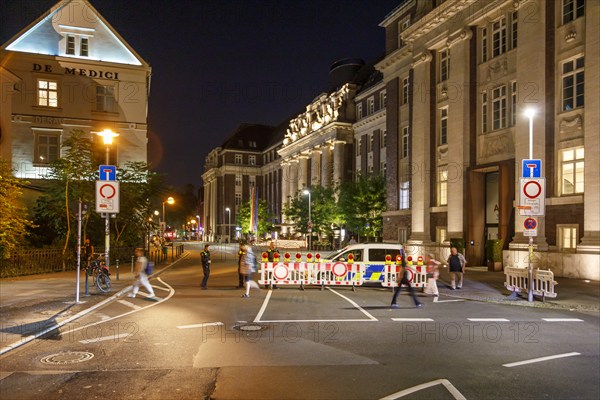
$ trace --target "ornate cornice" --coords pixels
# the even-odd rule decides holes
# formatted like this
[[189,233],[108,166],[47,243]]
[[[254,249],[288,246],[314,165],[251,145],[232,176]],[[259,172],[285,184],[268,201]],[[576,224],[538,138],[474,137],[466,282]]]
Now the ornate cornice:
[[432,59],[432,54],[429,50],[425,50],[414,57],[412,65],[412,68],[414,68],[422,63],[430,62]]

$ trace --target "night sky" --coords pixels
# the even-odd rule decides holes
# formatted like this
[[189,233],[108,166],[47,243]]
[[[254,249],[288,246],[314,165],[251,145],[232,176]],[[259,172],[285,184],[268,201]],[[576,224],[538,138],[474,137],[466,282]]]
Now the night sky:
[[[325,0],[319,1],[297,0],[261,1],[145,0],[90,0],[92,4],[116,30],[152,67],[152,83],[149,104],[149,161],[154,171],[166,174],[166,183],[175,186],[191,183],[196,187],[200,187],[203,162],[208,152],[221,144],[241,122],[276,124],[298,113],[319,94],[328,89],[328,72],[332,63],[343,58],[361,58],[368,62],[381,57],[384,51],[384,29],[378,26],[385,16],[400,4],[402,0]],[[2,0],[0,4],[0,43],[4,43],[55,4],[55,0]]]

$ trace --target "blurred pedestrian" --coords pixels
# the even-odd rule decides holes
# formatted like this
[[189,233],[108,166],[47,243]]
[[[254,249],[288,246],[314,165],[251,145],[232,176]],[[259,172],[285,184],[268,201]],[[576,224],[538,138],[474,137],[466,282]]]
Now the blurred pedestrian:
[[92,259],[94,254],[94,247],[91,243],[89,238],[86,238],[84,244],[84,259],[88,268],[89,268]]
[[139,247],[135,249],[135,254],[137,257],[134,267],[134,281],[132,291],[127,297],[135,298],[139,290],[140,286],[144,286],[149,294],[149,298],[154,298],[156,297],[153,289],[149,282],[147,272],[146,274],[146,269],[148,265],[148,260],[144,254],[144,249]]
[[241,240],[239,244],[238,257],[238,288],[243,288],[244,286],[244,277],[241,272],[241,264],[244,253],[243,248],[244,243]]
[[201,288],[205,290],[207,289],[207,283],[210,275],[210,271],[211,259],[209,248],[209,244],[205,244],[204,249],[201,253],[201,260],[203,271],[203,279],[201,284]]
[[[275,244],[272,240],[269,245],[269,247],[267,251],[267,257],[269,262],[274,262],[275,254],[279,254],[279,250],[275,247]],[[273,285],[273,288],[277,288],[277,285]],[[268,288],[268,285],[265,285],[265,288]]]
[[438,268],[440,264],[440,261],[435,260],[434,255],[430,253],[426,256],[425,260],[425,264],[427,272],[427,278],[428,276],[427,284],[425,288],[424,293],[434,295],[432,296],[438,297],[439,293],[437,285],[437,280],[439,276],[439,272]]
[[254,288],[258,289],[259,287],[257,283],[252,280],[252,276],[256,270],[256,257],[252,251],[251,247],[248,245],[243,245],[242,248],[244,254],[242,257],[240,265],[240,271],[244,277],[244,280],[246,288],[246,293],[241,296],[245,298],[250,297],[250,289]]
[[403,284],[407,285],[409,293],[414,301],[415,307],[419,308],[423,306],[419,301],[408,279],[408,272],[406,264],[406,255],[404,249],[401,249],[400,254],[402,258],[401,263],[401,269],[398,275],[398,280],[396,288],[395,287],[391,305],[392,308],[398,308],[397,302],[397,298],[400,293]]
[[466,261],[465,257],[460,253],[458,251],[456,247],[451,247],[451,253],[447,259],[447,263],[449,267],[451,284],[451,290],[461,289],[463,284],[463,276],[465,271]]
[[350,241],[349,239],[348,245],[356,244],[357,243],[354,236],[351,236]]

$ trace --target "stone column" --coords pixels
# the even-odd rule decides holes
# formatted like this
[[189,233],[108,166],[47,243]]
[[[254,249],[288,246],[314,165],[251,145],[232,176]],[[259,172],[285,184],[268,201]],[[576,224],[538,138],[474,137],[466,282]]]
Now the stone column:
[[600,40],[600,2],[588,1],[586,5],[585,21],[586,25],[585,34],[586,41],[585,48],[585,80],[584,141],[585,145],[584,152],[585,161],[584,170],[584,219],[583,236],[580,247],[585,247],[589,250],[593,250],[597,253],[600,249],[600,164],[597,157],[600,152],[600,136],[597,131],[600,124],[600,83],[600,70],[597,66],[600,62],[600,50],[598,44]]
[[321,185],[325,188],[331,188],[331,150],[330,145],[326,143],[322,148],[321,165]]
[[469,123],[470,119],[469,112],[470,99],[469,92],[469,50],[472,34],[469,28],[465,28],[454,35],[451,47],[450,68],[451,74],[447,89],[447,95],[449,100],[448,109],[448,150],[447,154],[448,182],[447,223],[447,238],[464,238],[465,203],[464,192],[467,177],[465,166],[469,164]]
[[344,173],[344,155],[345,141],[334,141],[333,160],[333,185],[337,185],[341,183],[343,179]]
[[299,161],[297,189],[300,191],[308,187],[308,155],[302,153],[298,158]]
[[413,95],[411,99],[413,113],[412,134],[412,145],[411,149],[412,155],[411,192],[412,197],[411,202],[412,217],[411,224],[411,235],[408,243],[417,244],[431,241],[430,234],[430,202],[429,189],[430,181],[435,178],[435,173],[431,172],[430,151],[430,97],[434,89],[434,83],[430,81],[430,72],[432,56],[429,50],[417,55],[413,65],[414,76]]
[[[544,167],[550,160],[545,159],[546,149],[546,61],[546,51],[555,51],[551,49],[546,50],[545,40],[546,36],[546,3],[541,0],[531,0],[532,6],[531,20],[524,22],[522,13],[519,13],[519,37],[529,39],[519,41],[517,49],[517,83],[519,92],[517,110],[521,111],[516,117],[516,121],[514,138],[515,142],[515,161],[517,165],[515,172],[515,204],[518,205],[520,200],[520,177],[522,176],[521,161],[529,158],[529,120],[523,113],[527,107],[531,107],[536,111],[533,120],[533,159],[541,159]],[[515,210],[515,235],[509,248],[526,248],[530,238],[523,236],[525,216],[520,216],[519,210]],[[545,234],[545,216],[537,216],[538,226],[538,236],[534,237],[534,242],[540,250],[547,250],[547,246]],[[527,95],[526,87],[535,87],[535,91],[531,95]],[[553,195],[546,192],[546,198]],[[542,177],[546,171],[543,166]],[[554,29],[553,25],[547,29]],[[527,99],[527,103],[522,102]]]
[[321,184],[321,155],[322,151],[319,149],[313,149],[311,155],[312,156],[311,161],[311,186],[317,186]]
[[298,159],[291,159],[290,162],[290,173],[289,175],[290,177],[288,189],[288,197],[293,198],[297,195],[298,187],[298,176],[299,164]]
[[290,171],[289,169],[290,165],[288,161],[283,161],[281,164],[282,177],[281,188],[281,209],[283,210],[287,204],[289,191],[289,183]]

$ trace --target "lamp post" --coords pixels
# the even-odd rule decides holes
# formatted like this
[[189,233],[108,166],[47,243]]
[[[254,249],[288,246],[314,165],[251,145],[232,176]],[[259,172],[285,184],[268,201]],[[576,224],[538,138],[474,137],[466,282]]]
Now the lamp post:
[[[528,293],[528,301],[533,303],[533,266],[532,262],[533,256],[533,236],[529,236],[528,247],[529,252],[528,263],[528,278],[529,282]],[[535,115],[535,111],[532,107],[525,110],[525,114],[529,121],[529,160],[533,159],[533,119]]]
[[[99,136],[101,136],[106,147],[106,165],[110,165],[110,147],[113,141],[113,138],[119,136],[119,134],[113,132],[109,129],[105,129],[104,131],[98,133]],[[110,248],[110,213],[105,213],[105,265],[110,268],[110,260],[109,256]]]
[[231,211],[229,207],[228,207],[225,209],[228,214],[228,221],[227,232],[228,238],[227,242],[229,243],[231,239],[230,234],[230,229]]
[[162,213],[161,232],[161,240],[164,238],[163,223],[166,230],[166,227],[165,208],[165,203],[167,203],[171,205],[175,202],[173,197],[168,197],[168,199],[167,200],[162,202]]
[[308,241],[308,251],[311,251],[311,245],[312,229],[311,208],[311,192],[306,189],[302,191],[304,195],[308,195],[308,221],[307,228],[309,236]]

